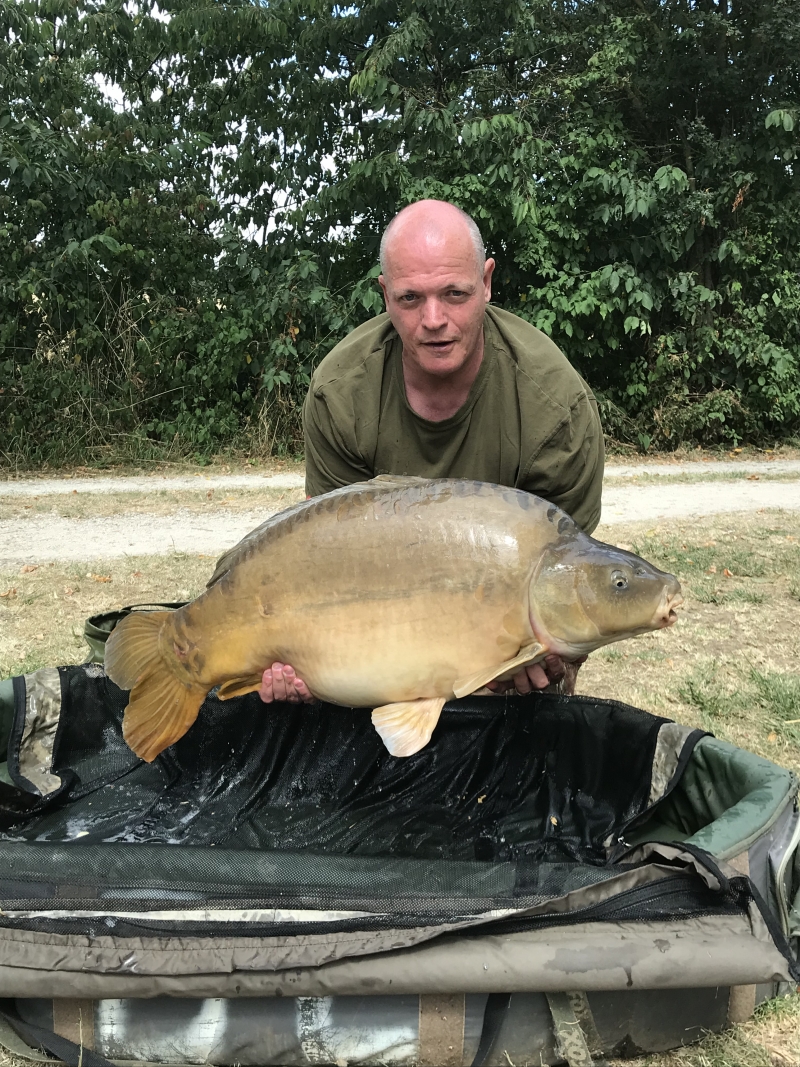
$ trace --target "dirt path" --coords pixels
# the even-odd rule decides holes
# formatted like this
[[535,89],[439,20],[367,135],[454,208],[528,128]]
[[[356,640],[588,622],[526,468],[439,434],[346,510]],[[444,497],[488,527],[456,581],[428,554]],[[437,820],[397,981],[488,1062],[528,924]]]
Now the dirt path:
[[[274,511],[274,505],[260,509],[257,500],[253,509],[202,514],[182,507],[177,500],[175,510],[168,514],[126,513],[122,503],[119,514],[76,518],[38,512],[25,517],[0,520],[0,563],[36,563],[54,560],[73,561],[176,553],[216,555],[231,546]],[[603,527],[630,522],[774,509],[800,512],[800,460],[756,463],[718,462],[608,466],[603,499]],[[51,480],[10,480],[0,484],[0,497],[45,500],[71,494],[113,494],[216,489],[271,490],[303,488],[300,473],[275,474],[203,475]],[[631,478],[658,476],[703,477],[704,481],[663,484],[626,484]],[[759,473],[758,480],[730,479],[731,475],[743,472]],[[785,479],[769,481],[770,473]],[[729,479],[722,481],[707,480],[715,476]]]
[[[99,494],[166,490],[170,491],[212,489],[279,489],[302,488],[304,484],[303,474],[287,473],[261,475],[255,474],[200,474],[180,476],[151,475],[89,478],[9,480],[0,483],[0,497],[20,496],[38,497],[76,493]],[[800,473],[800,461],[797,466]]]
[[[291,489],[303,487],[304,479],[302,473],[246,474],[215,474],[199,472],[191,475],[158,475],[79,477],[40,479],[10,479],[0,482],[0,497],[38,497],[76,493],[96,494],[169,490],[228,489]],[[796,474],[800,479],[800,460],[744,461],[709,461],[636,464],[615,463],[612,459],[606,466],[606,481],[644,477],[674,477],[678,475],[689,475],[704,478],[736,474],[787,475]]]

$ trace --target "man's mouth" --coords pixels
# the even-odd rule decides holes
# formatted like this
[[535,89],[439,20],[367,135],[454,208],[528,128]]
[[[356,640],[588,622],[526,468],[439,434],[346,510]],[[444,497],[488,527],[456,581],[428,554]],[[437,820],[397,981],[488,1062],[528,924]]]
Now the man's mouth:
[[455,340],[445,340],[443,341],[439,341],[423,342],[424,347],[426,347],[435,351],[446,349],[456,343]]

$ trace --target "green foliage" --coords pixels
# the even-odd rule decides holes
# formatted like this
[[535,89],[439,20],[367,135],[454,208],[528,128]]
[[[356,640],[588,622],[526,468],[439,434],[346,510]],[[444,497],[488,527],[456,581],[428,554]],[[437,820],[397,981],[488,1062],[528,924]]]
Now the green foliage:
[[579,6],[534,0],[405,0],[340,7],[325,0],[131,0],[0,0],[0,448],[10,460],[64,460],[116,451],[209,453],[229,444],[297,448],[298,406],[313,366],[349,328],[382,308],[375,280],[379,234],[398,208],[424,195],[452,199],[474,215],[496,260],[495,300],[553,336],[598,393],[608,433],[643,447],[778,438],[800,430],[800,191],[796,169],[800,116],[800,29],[794,0],[697,0],[591,0]]

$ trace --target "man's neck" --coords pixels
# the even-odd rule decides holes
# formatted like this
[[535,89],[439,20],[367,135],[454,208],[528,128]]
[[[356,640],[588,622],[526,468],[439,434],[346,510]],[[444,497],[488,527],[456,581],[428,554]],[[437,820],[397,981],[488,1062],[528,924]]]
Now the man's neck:
[[478,350],[458,371],[444,377],[427,374],[417,365],[407,360],[403,354],[402,369],[407,401],[414,412],[421,417],[432,422],[441,422],[455,415],[466,402],[472,387],[479,373],[484,357],[484,339],[481,333]]

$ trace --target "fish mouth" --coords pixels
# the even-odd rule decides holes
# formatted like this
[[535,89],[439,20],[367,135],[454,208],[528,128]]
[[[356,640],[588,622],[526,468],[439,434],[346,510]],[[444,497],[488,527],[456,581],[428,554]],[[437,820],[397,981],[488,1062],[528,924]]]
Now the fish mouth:
[[667,628],[671,626],[676,622],[678,617],[676,609],[684,603],[684,599],[681,593],[679,592],[672,594],[665,594],[654,617],[654,628]]

